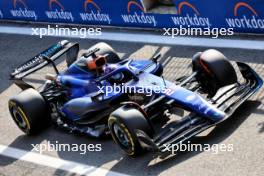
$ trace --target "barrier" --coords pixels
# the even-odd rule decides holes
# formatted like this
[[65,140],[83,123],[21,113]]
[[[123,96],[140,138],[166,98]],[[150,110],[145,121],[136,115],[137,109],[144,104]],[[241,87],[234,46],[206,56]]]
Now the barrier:
[[177,27],[181,26],[185,27],[220,28],[234,28],[234,31],[239,32],[262,33],[264,32],[264,5],[260,0],[224,0],[220,1],[206,0],[201,1],[195,0],[173,0],[173,14],[161,14],[152,12],[148,12],[149,4],[144,0],[70,0],[2,0],[0,3],[0,19],[9,20],[47,22],[53,22],[82,24],[97,25],[106,25],[124,27],[160,28],[166,27]]

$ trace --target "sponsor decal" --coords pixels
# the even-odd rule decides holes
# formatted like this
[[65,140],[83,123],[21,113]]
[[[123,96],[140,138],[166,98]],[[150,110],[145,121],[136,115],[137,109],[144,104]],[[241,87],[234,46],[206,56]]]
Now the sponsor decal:
[[168,88],[164,90],[164,94],[168,95],[169,96],[171,95],[176,91],[170,88]]
[[[264,19],[260,17],[259,17],[258,13],[252,6],[247,3],[243,2],[237,2],[239,3],[235,4],[233,12],[234,16],[235,17],[230,18],[226,18],[226,22],[229,27],[243,28],[252,29],[263,29],[264,27]],[[251,15],[242,14],[242,9],[244,13],[245,12],[247,12]]]
[[[12,1],[13,7],[14,8],[10,10],[10,13],[13,17],[18,18],[24,18],[37,20],[37,16],[35,11],[34,10],[30,10],[27,5],[25,1],[26,0],[14,0]],[[0,17],[2,16],[3,18],[3,15],[1,11],[0,13]]]
[[111,24],[111,19],[109,15],[110,14],[102,13],[102,12],[101,8],[93,1],[95,0],[85,0],[83,4],[83,5],[84,12],[79,14],[83,22],[84,21],[101,22],[108,23],[106,24]]
[[[189,26],[193,26],[210,27],[211,25],[209,18],[205,17],[201,17],[200,13],[196,7],[188,2],[184,1],[178,4],[178,9],[177,7],[178,15],[180,16],[171,16],[171,19],[175,25]],[[184,8],[188,8],[192,10],[193,12],[193,14],[191,16],[189,13],[183,14],[183,10]]]
[[[137,24],[146,24],[151,25],[155,27],[156,27],[158,22],[157,21],[155,18],[155,16],[147,14],[144,13],[144,9],[141,4],[139,4],[136,0],[132,0],[128,2],[127,6],[127,10],[128,14],[121,14],[121,17],[124,23]],[[133,11],[132,8],[135,9],[137,9],[137,11]]]
[[57,0],[50,0],[48,1],[49,7],[49,11],[45,11],[46,16],[50,19],[59,20],[71,21],[72,23],[74,20],[74,18],[71,12],[67,11],[65,11],[65,9],[63,5]]
[[53,46],[42,53],[36,56],[30,60],[26,62],[26,63],[19,67],[15,70],[15,73],[22,72],[25,70],[29,69],[27,68],[32,68],[36,66],[41,63],[44,63],[42,62],[46,60],[43,60],[43,56],[50,57],[52,55],[62,47],[61,44],[57,44]]
[[225,117],[225,113],[217,109],[206,101],[200,97],[196,95],[194,96],[187,96],[185,100],[193,106],[197,111],[202,112],[212,119],[216,120],[220,120],[224,118]]
[[131,8],[132,5],[135,6],[142,11],[144,11],[144,9],[138,2],[131,0],[133,1],[129,1],[127,5],[127,10],[129,14],[131,10]]
[[19,67],[15,70],[15,73],[22,72],[27,69],[37,65],[43,62],[41,55],[37,55],[39,56],[36,56],[32,59],[30,60],[26,63]]

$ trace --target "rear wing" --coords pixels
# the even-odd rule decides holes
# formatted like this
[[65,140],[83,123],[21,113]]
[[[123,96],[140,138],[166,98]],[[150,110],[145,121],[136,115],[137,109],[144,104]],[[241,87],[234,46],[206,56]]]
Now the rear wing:
[[79,49],[79,44],[77,43],[72,43],[66,40],[63,40],[53,45],[39,54],[25,62],[13,70],[11,74],[10,75],[10,80],[13,80],[21,89],[32,88],[34,88],[30,85],[29,85],[22,80],[25,77],[41,69],[51,63],[56,73],[59,74],[59,72],[54,62],[61,56],[66,53],[68,58],[69,57],[77,57]]

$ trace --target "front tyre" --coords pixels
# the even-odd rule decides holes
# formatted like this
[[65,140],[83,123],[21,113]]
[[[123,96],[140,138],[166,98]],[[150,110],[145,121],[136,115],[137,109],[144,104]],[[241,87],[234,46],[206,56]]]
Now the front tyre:
[[50,120],[49,111],[46,104],[45,100],[43,98],[36,90],[32,89],[26,89],[19,94],[13,97],[9,100],[9,110],[12,117],[17,126],[25,133],[28,135],[30,135],[38,133],[50,124]]
[[217,91],[220,88],[237,82],[237,76],[234,68],[230,62],[222,53],[218,51],[213,49],[208,49],[210,50],[207,50],[202,53],[200,52],[194,55],[192,62],[193,67],[193,71],[199,71],[199,73],[197,77],[198,82],[199,82],[204,90],[208,91],[210,95],[214,95]]
[[149,124],[144,116],[139,110],[132,107],[126,106],[122,106],[112,113],[111,114],[108,121],[108,124],[112,137],[116,144],[118,144],[123,151],[130,156],[136,156],[142,153],[143,149],[140,144],[137,138],[135,131],[136,129],[141,130],[147,133],[147,134],[151,134],[151,128]]

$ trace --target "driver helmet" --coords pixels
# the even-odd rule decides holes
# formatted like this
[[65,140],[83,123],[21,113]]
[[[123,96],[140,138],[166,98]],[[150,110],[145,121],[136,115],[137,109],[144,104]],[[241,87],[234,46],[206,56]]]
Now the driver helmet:
[[102,70],[104,65],[106,65],[107,64],[106,57],[101,55],[100,55],[96,56],[96,57],[92,59],[88,59],[87,62],[87,66],[89,70]]

